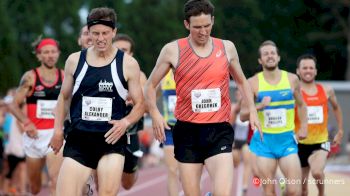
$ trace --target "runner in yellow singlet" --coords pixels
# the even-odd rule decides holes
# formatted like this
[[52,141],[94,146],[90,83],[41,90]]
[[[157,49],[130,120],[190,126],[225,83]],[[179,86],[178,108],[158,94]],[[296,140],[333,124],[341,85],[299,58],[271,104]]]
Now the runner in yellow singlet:
[[307,136],[306,106],[301,96],[299,80],[296,75],[279,69],[278,65],[280,58],[276,44],[271,41],[265,41],[260,45],[258,62],[262,65],[263,71],[255,75],[248,80],[252,88],[256,101],[257,106],[264,102],[263,107],[258,108],[258,114],[263,132],[263,141],[259,139],[259,134],[255,131],[250,144],[250,149],[257,157],[256,163],[258,167],[259,174],[264,190],[265,195],[275,195],[274,187],[279,182],[274,179],[278,165],[285,177],[282,180],[295,181],[300,183],[290,183],[286,182],[287,188],[287,195],[300,195],[301,191],[301,169],[299,159],[297,155],[297,142],[294,133],[294,107],[296,106],[299,110],[299,116],[302,123],[298,135],[298,139],[303,139]]

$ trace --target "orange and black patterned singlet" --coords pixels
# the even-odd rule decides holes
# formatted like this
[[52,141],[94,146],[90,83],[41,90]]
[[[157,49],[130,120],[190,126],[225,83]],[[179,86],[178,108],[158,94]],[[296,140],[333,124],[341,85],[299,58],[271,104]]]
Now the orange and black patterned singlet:
[[[307,106],[308,126],[308,134],[306,139],[299,141],[300,143],[305,144],[317,144],[322,143],[328,141],[328,99],[326,93],[324,89],[321,84],[316,84],[317,89],[317,93],[313,95],[309,95],[304,91],[302,91],[303,98]],[[295,121],[296,128],[296,132],[298,132],[300,127],[300,121],[297,114]]]
[[176,91],[177,99],[175,112],[175,116],[178,120],[195,123],[211,123],[228,122],[230,117],[230,112],[231,108],[229,92],[229,63],[225,51],[224,45],[222,39],[212,38],[211,37],[213,46],[212,52],[206,57],[201,57],[197,55],[191,46],[187,37],[177,40],[179,48],[179,60],[178,65],[175,70]]

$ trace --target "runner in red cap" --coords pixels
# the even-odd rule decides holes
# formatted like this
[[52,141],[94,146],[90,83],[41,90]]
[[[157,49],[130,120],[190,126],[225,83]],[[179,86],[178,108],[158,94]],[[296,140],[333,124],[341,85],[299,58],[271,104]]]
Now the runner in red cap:
[[[56,180],[62,160],[62,154],[54,155],[52,149],[48,147],[51,138],[53,134],[54,120],[54,112],[57,100],[63,79],[63,71],[55,67],[60,54],[59,46],[56,40],[49,38],[44,38],[35,46],[35,54],[41,64],[36,68],[28,71],[23,75],[19,86],[12,103],[10,106],[12,112],[20,122],[24,124],[25,133],[23,134],[24,148],[26,156],[26,161],[31,194],[39,194],[41,187],[41,172],[46,162],[49,174],[51,187],[51,194],[55,195]],[[25,101],[27,104],[27,114],[23,113],[19,106]]]

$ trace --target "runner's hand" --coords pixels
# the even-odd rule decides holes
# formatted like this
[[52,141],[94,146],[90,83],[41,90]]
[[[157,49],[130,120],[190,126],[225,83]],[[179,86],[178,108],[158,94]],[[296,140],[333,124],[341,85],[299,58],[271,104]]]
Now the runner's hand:
[[107,123],[114,125],[113,126],[104,136],[106,138],[105,141],[109,144],[115,144],[125,133],[127,129],[130,125],[130,122],[129,122],[124,118],[120,120],[112,120]]
[[261,102],[262,106],[265,107],[269,105],[271,101],[271,97],[270,96],[267,96],[263,97],[263,98]]
[[306,139],[307,135],[307,130],[301,129],[300,129],[298,133],[298,140],[301,140]]
[[152,124],[154,136],[160,143],[164,143],[164,141],[166,141],[165,131],[163,130],[167,129],[171,129],[168,125],[164,118],[163,117],[159,112],[155,113],[157,114],[151,115],[152,119]]
[[343,135],[343,131],[341,130],[339,130],[335,136],[333,140],[333,141],[332,145],[340,145],[342,141]]
[[64,138],[63,136],[63,132],[62,130],[59,132],[55,131],[53,136],[52,136],[51,140],[49,144],[49,148],[50,146],[54,152],[54,154],[58,154],[58,153],[63,145]]
[[38,134],[37,130],[35,126],[32,122],[30,122],[24,125],[24,130],[27,135],[31,138],[36,139],[38,139]]
[[254,130],[258,130],[259,132],[261,141],[263,141],[263,134],[261,126],[258,118],[257,112],[255,109],[249,112],[251,113],[249,114],[250,116],[249,120],[251,128]]

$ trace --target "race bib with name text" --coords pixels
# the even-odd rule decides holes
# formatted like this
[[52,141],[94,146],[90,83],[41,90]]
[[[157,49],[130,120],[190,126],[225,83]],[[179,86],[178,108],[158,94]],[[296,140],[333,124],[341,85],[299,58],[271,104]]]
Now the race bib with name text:
[[112,114],[112,98],[96,97],[90,97],[84,96],[82,102],[82,119],[88,121],[107,121],[111,120]]
[[216,89],[206,89],[192,90],[191,94],[192,110],[194,112],[199,113],[210,112],[214,112],[219,110],[221,106],[221,93],[219,88],[214,88]]

